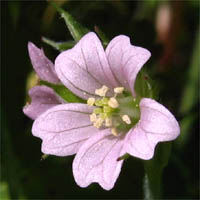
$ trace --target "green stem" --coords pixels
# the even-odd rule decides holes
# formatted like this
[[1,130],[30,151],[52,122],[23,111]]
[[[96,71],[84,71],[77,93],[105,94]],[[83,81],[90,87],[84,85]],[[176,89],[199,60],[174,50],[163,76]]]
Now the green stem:
[[152,177],[152,174],[148,173],[145,173],[144,180],[143,191],[144,189],[144,199],[147,200],[160,199],[161,197],[161,190],[162,174],[162,170],[157,171]]
[[161,198],[162,184],[162,177],[163,171],[166,166],[168,163],[169,158],[171,150],[171,143],[169,142],[165,142],[167,143],[158,144],[155,154],[153,159],[144,161],[144,164],[145,174],[143,187],[144,191],[144,199],[147,200],[159,199]]

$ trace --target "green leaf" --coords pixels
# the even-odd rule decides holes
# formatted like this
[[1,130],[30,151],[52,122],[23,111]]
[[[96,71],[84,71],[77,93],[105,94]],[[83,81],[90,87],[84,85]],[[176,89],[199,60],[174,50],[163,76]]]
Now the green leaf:
[[24,190],[23,185],[21,180],[23,180],[23,173],[25,169],[25,168],[22,167],[20,160],[16,154],[16,153],[13,148],[13,145],[11,136],[13,132],[11,132],[7,122],[7,111],[6,113],[5,108],[2,104],[0,107],[0,116],[4,116],[2,119],[2,133],[3,133],[1,138],[2,140],[2,144],[1,148],[3,149],[1,156],[1,169],[3,173],[1,174],[3,175],[0,187],[0,199],[26,199]]
[[186,116],[180,121],[180,125],[181,133],[180,135],[175,142],[176,144],[176,148],[180,148],[180,149],[184,147],[189,141],[189,137],[191,137],[191,134],[190,134],[193,128],[194,121],[198,119],[198,114],[196,113],[191,113]]
[[187,144],[187,143],[190,136],[191,136],[190,131],[195,121],[198,117],[198,114],[193,112],[193,110],[197,104],[198,102],[199,96],[198,92],[199,70],[199,54],[200,34],[200,27],[197,33],[196,39],[193,51],[193,55],[192,57],[190,66],[188,70],[187,77],[184,79],[187,80],[183,93],[182,100],[180,107],[180,114],[184,116],[180,123],[181,133],[177,140],[176,139],[177,146],[175,147],[182,148]]
[[85,103],[86,101],[80,98],[75,95],[68,89],[63,85],[59,84],[54,84],[41,80],[40,83],[41,85],[45,85],[51,88],[62,98],[66,101],[69,102],[76,102]]
[[171,143],[169,142],[167,143],[162,143],[157,146],[155,154],[153,159],[145,161],[144,162],[144,166],[146,174],[145,173],[144,182],[144,188],[143,186],[144,192],[144,199],[159,199],[161,196],[161,189],[162,175],[164,167],[167,165],[169,158],[171,150]]
[[198,30],[197,35],[194,48],[193,50],[193,54],[190,66],[188,70],[188,75],[186,78],[187,82],[183,93],[182,100],[181,104],[180,109],[181,114],[185,114],[191,111],[194,106],[198,101],[199,96],[198,95],[198,91],[199,67],[199,54],[200,46],[199,48],[200,40],[200,26],[199,28],[199,32]]
[[57,50],[62,51],[66,51],[64,50],[71,49],[75,44],[75,42],[73,41],[60,42],[56,42],[45,37],[42,37],[42,41],[47,44],[51,46]]
[[76,21],[68,12],[64,10],[60,7],[53,1],[49,1],[49,2],[61,15],[61,17],[63,17],[68,28],[72,36],[76,42],[80,40],[85,34],[89,32],[89,30]]
[[6,182],[0,182],[0,199],[7,200],[12,199],[10,197],[8,185]]

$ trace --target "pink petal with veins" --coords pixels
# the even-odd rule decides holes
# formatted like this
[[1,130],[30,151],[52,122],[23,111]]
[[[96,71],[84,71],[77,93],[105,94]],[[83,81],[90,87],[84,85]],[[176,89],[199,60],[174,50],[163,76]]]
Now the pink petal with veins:
[[133,128],[129,131],[126,137],[126,143],[127,143],[125,147],[127,152],[133,156],[147,160],[152,158],[154,154],[155,145],[159,142],[170,141],[176,139],[180,133],[180,129],[177,121],[173,115],[165,107],[154,100],[147,98],[143,98],[140,102],[140,109],[141,115],[138,124]]
[[93,136],[85,142],[79,150],[73,162],[73,173],[76,181],[79,186],[83,187],[87,187],[90,183],[96,182],[100,184],[103,189],[109,190],[113,188],[116,181],[120,173],[123,160],[117,161],[118,158],[124,154],[123,145],[123,139],[119,137],[116,137],[111,134],[109,129],[105,129],[100,131]]
[[108,61],[115,78],[117,79],[120,86],[124,86],[127,89],[131,91],[134,96],[135,96],[134,87],[135,80],[138,73],[141,68],[147,61],[151,55],[151,54],[148,50],[141,47],[139,47],[131,45],[129,37],[122,35],[120,35],[111,40],[106,49],[106,53]]
[[91,32],[87,34],[71,49],[63,52],[56,58],[55,63],[55,68],[58,76],[64,85],[77,95],[82,98],[87,99],[88,97],[95,96],[95,90],[100,88],[104,85],[110,88],[117,86],[116,80],[115,80],[108,64],[106,56],[103,48],[101,43],[96,34]]
[[92,126],[88,115],[92,112],[92,108],[91,108],[84,104],[72,103],[68,103],[70,104],[59,105],[52,108],[48,110],[37,118],[34,122],[32,129],[33,135],[42,139],[43,140],[42,145],[42,153],[60,156],[64,156],[71,155],[77,152],[80,147],[88,138],[92,136],[99,130]]

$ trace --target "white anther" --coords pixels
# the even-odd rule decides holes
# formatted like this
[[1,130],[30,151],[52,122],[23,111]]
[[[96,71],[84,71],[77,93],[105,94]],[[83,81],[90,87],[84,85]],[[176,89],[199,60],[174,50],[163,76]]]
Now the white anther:
[[131,121],[129,116],[128,115],[124,115],[123,114],[122,119],[126,124],[131,124]]
[[107,86],[103,85],[100,89],[96,89],[95,92],[95,94],[101,96],[101,97],[105,97],[107,92],[109,89]]
[[119,135],[118,134],[117,130],[115,129],[117,128],[112,128],[111,131],[111,133],[115,136]]
[[92,122],[96,122],[97,118],[96,114],[94,113],[93,112],[90,116],[90,121]]
[[100,128],[101,127],[104,120],[102,118],[98,118],[93,125],[95,126],[93,127]]
[[123,93],[124,89],[124,87],[116,87],[115,89],[114,87],[114,91],[116,94],[120,94]]
[[95,98],[91,97],[89,99],[88,97],[87,103],[89,106],[93,106],[95,102]]
[[111,97],[108,102],[108,105],[113,108],[117,108],[119,105],[118,101],[115,99],[117,98]]
[[112,122],[111,118],[106,118],[105,121],[105,126],[107,127],[111,127],[112,126]]

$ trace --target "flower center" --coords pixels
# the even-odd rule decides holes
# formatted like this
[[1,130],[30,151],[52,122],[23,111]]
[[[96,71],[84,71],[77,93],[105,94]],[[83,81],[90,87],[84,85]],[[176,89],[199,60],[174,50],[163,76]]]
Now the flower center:
[[140,116],[139,105],[138,106],[139,99],[135,98],[132,97],[131,94],[126,92],[123,87],[118,87],[114,88],[114,96],[111,97],[106,95],[109,90],[109,88],[105,85],[98,89],[95,90],[95,94],[99,96],[99,98],[94,99],[96,98],[91,97],[87,100],[87,104],[90,106],[95,106],[93,112],[90,116],[90,120],[95,128],[107,127],[111,128],[111,133],[116,136],[125,133],[132,127],[136,124],[139,119]]

